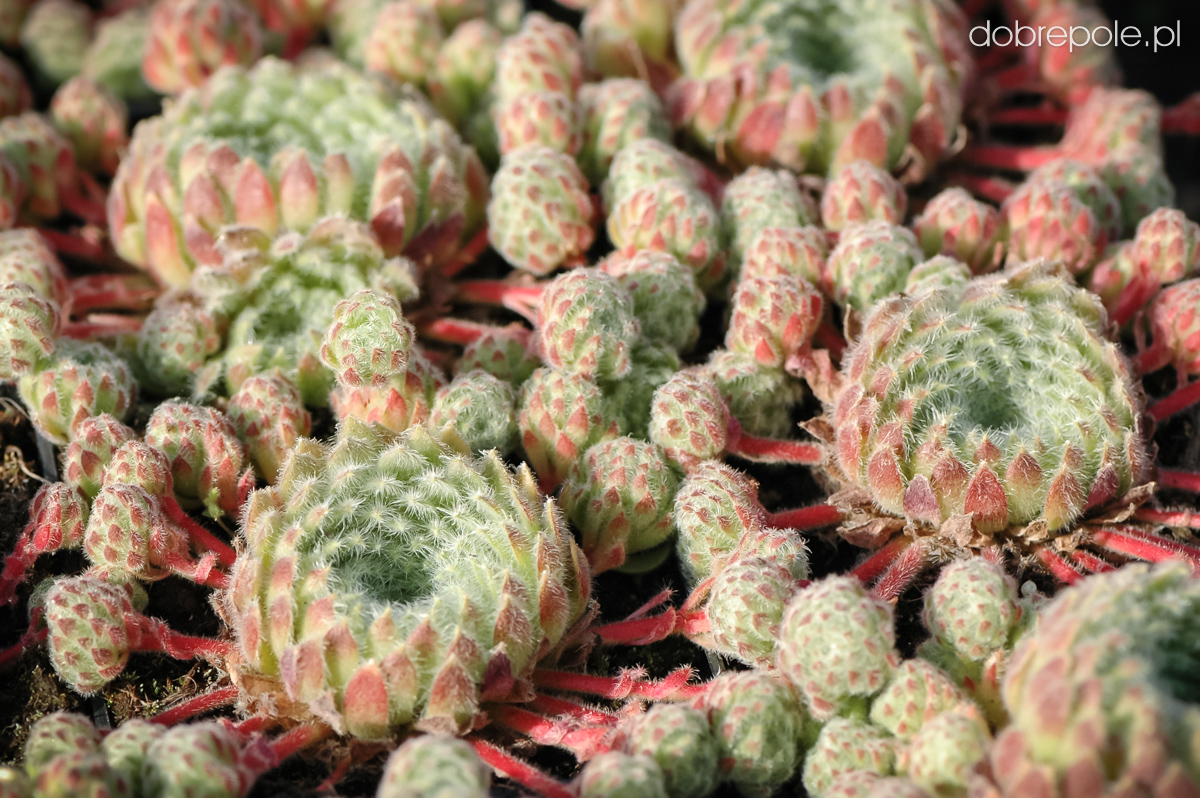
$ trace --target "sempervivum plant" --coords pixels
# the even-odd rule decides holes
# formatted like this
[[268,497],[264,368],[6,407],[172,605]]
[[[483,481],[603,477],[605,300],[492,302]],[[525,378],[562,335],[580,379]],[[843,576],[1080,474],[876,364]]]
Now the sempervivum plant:
[[802,758],[801,740],[812,721],[793,691],[789,683],[773,674],[758,670],[724,673],[715,679],[697,705],[708,713],[718,744],[721,777],[731,782],[744,796],[769,796],[792,777]]
[[1174,365],[1181,386],[1185,385],[1189,378],[1200,375],[1200,279],[1190,279],[1169,287],[1160,292],[1151,306],[1149,316],[1154,338],[1152,346],[1143,352],[1138,359],[1139,369],[1145,374],[1168,365]]
[[461,24],[446,38],[437,52],[431,72],[426,77],[428,91],[438,110],[461,130],[466,128],[472,116],[479,111],[495,76],[495,58],[504,36],[499,30],[484,19],[474,19]]
[[44,369],[54,355],[61,326],[61,316],[58,305],[27,282],[6,282],[0,302],[0,379],[9,380]]
[[908,229],[880,220],[851,227],[844,231],[827,262],[825,288],[834,301],[842,306],[865,312],[877,301],[901,291],[912,268],[924,259],[915,237]]
[[580,145],[580,117],[576,97],[582,81],[582,60],[577,33],[573,29],[536,12],[525,17],[520,31],[503,42],[496,55],[496,78],[492,89],[495,95],[492,114],[498,132],[500,154],[504,156],[523,146],[541,146],[574,156]]
[[51,355],[39,370],[27,372],[18,379],[18,392],[39,432],[55,444],[65,445],[87,418],[106,413],[123,420],[132,409],[136,396],[137,386],[130,368],[123,359],[99,343],[60,339]]
[[630,370],[630,348],[638,336],[639,325],[634,314],[632,298],[616,278],[604,271],[593,269],[577,269],[556,278],[546,286],[542,293],[538,313],[538,333],[543,360],[552,367],[579,374],[594,381],[623,377]]
[[752,357],[759,366],[767,369],[798,368],[797,364],[809,355],[812,338],[821,320],[824,304],[821,294],[807,282],[790,275],[772,278],[746,277],[739,281],[731,301],[732,313],[725,341],[728,350]]
[[73,0],[39,0],[32,8],[21,29],[20,42],[41,85],[53,88],[79,73],[92,31],[92,13],[88,7]]
[[[327,405],[335,376],[321,361],[322,338],[334,320],[334,309],[343,298],[369,288],[403,301],[416,296],[414,265],[405,258],[385,258],[379,244],[364,225],[343,217],[330,217],[318,222],[306,235],[290,233],[273,240],[254,228],[228,228],[219,240],[220,262],[198,270],[193,291],[201,298],[202,310],[180,312],[161,328],[167,335],[156,334],[157,326],[143,333],[144,347],[158,349],[149,362],[178,363],[180,351],[196,357],[212,330],[224,330],[223,345],[196,375],[195,393],[235,392],[250,375],[279,371],[297,386],[307,406]],[[170,305],[172,300],[166,294],[159,305]],[[385,340],[381,337],[367,343],[380,344]]]
[[523,385],[518,420],[522,443],[526,457],[537,473],[545,488],[550,489],[564,480],[571,465],[593,445],[619,435],[617,412],[598,385],[582,375],[544,367],[536,370]]
[[516,448],[518,440],[516,394],[511,384],[483,370],[462,371],[448,384],[438,390],[433,400],[428,419],[430,429],[445,436],[448,428],[473,452],[496,450],[502,454],[508,454]]
[[657,565],[669,551],[668,541],[674,532],[672,508],[679,481],[677,473],[668,466],[655,445],[630,437],[620,437],[591,446],[571,467],[561,493],[561,502],[569,517],[581,531],[581,547],[595,574],[614,567],[635,572]]
[[593,185],[600,185],[606,177],[615,154],[632,142],[641,139],[650,138],[663,141],[669,141],[670,128],[659,100],[644,81],[629,79],[611,79],[582,86],[579,93],[579,100],[583,140],[578,158],[581,167]]
[[672,119],[721,159],[741,165],[775,163],[797,170],[822,172],[863,158],[887,169],[896,164],[909,143],[926,165],[935,163],[954,138],[962,103],[960,93],[967,68],[964,19],[951,3],[921,5],[895,0],[879,3],[856,0],[834,6],[809,0],[743,5],[725,0],[691,0],[676,21],[676,45],[685,77],[672,88],[670,103]]
[[1004,248],[1000,214],[995,208],[974,198],[963,188],[949,188],[933,197],[913,223],[913,229],[925,254],[930,257],[940,254],[957,258],[968,265],[974,273],[984,273],[998,266],[1003,258]]
[[487,798],[492,775],[469,744],[457,738],[436,734],[426,734],[409,739],[388,757],[377,793],[375,798],[434,798],[438,796],[460,796],[464,798]]
[[187,286],[193,268],[220,262],[215,242],[219,229],[231,223],[256,228],[269,235],[285,230],[308,231],[323,215],[340,214],[368,223],[389,256],[405,251],[423,263],[438,263],[452,256],[481,223],[488,184],[479,160],[423,99],[338,66],[308,72],[269,57],[249,69],[225,68],[199,89],[184,93],[163,115],[139,124],[109,194],[108,219],[117,253],[171,285]]
[[705,608],[710,627],[712,648],[721,653],[735,657],[752,665],[770,667],[774,664],[779,635],[779,624],[790,599],[800,586],[792,570],[770,559],[752,556],[733,559],[717,572]]
[[664,775],[654,759],[644,755],[633,755],[618,751],[609,751],[594,758],[586,764],[580,777],[579,788],[579,798],[667,798]]
[[1003,695],[1013,722],[1001,732],[990,754],[991,774],[1002,795],[1068,796],[1071,783],[1087,783],[1090,795],[1115,796],[1134,790],[1147,794],[1172,790],[1184,795],[1200,790],[1200,777],[1193,746],[1198,724],[1194,689],[1197,653],[1193,633],[1200,591],[1188,568],[1175,564],[1152,567],[1136,564],[1093,577],[1062,592],[1041,611],[1037,624],[1016,649],[1003,680]]
[[1108,231],[1091,208],[1068,183],[1060,180],[1036,179],[1032,177],[1004,201],[1003,212],[1008,233],[1008,252],[1010,260],[1018,262],[1041,257],[1062,261],[1073,274],[1084,273],[1099,260],[1108,241]]
[[765,227],[759,230],[750,239],[744,250],[740,273],[742,278],[792,276],[818,286],[823,283],[825,267],[830,247],[827,234],[820,228],[810,225],[801,226]]
[[227,0],[157,0],[152,11],[149,36],[143,56],[142,72],[147,82],[155,90],[165,93],[177,93],[189,88],[202,85],[209,76],[223,66],[246,66],[260,58],[262,47],[260,23],[252,10],[245,5]]
[[885,776],[893,774],[896,757],[896,742],[885,730],[855,718],[832,718],[821,730],[812,748],[806,753],[803,771],[803,783],[809,795],[821,797],[827,794],[831,785],[838,776],[850,772],[869,772]]
[[75,152],[77,163],[81,168],[111,174],[116,171],[121,153],[128,142],[128,113],[123,101],[102,86],[82,76],[77,76],[61,86],[55,94],[50,104],[50,116],[56,126],[70,141]]
[[395,728],[417,721],[424,727],[462,733],[478,722],[480,700],[504,699],[514,681],[526,678],[540,658],[556,647],[587,608],[590,583],[587,566],[555,506],[539,494],[527,466],[511,473],[493,452],[477,459],[446,448],[418,426],[395,438],[385,430],[347,420],[331,447],[302,440],[291,454],[275,486],[252,495],[242,523],[247,549],[238,559],[223,608],[237,638],[237,654],[227,663],[243,688],[304,715],[310,713],[354,736],[379,740]]
[[127,102],[144,101],[154,97],[155,93],[146,83],[141,71],[142,58],[149,35],[150,11],[144,7],[134,7],[100,20],[96,27],[94,36],[84,56],[81,75],[105,87]]
[[600,270],[616,278],[617,282],[628,291],[633,303],[633,313],[639,323],[641,340],[657,344],[681,351],[689,350],[700,334],[699,319],[706,305],[705,295],[697,288],[692,272],[671,254],[642,249],[631,256],[616,253],[596,264]]
[[1093,270],[1089,278],[1088,287],[1100,296],[1117,321],[1123,322],[1140,309],[1162,287],[1194,275],[1200,268],[1200,225],[1188,219],[1182,211],[1166,207],[1157,209],[1141,220],[1132,242],[1122,244]]
[[894,647],[895,635],[891,609],[887,603],[869,593],[858,580],[852,577],[832,576],[797,591],[787,607],[779,628],[777,662],[779,670],[804,697],[809,710],[817,719],[825,719],[868,706],[870,699],[887,686],[900,660]]
[[201,503],[209,516],[218,517],[224,513],[235,515],[240,506],[241,492],[239,483],[249,467],[244,447],[228,417],[215,409],[176,401],[160,404],[146,424],[146,442],[162,451],[169,461],[174,489],[179,498]]
[[443,32],[433,9],[412,0],[396,0],[383,4],[375,16],[364,46],[362,68],[388,75],[397,81],[424,88],[427,77],[431,72],[443,39]]
[[100,414],[86,419],[78,427],[75,435],[63,455],[63,477],[68,484],[79,489],[90,499],[99,491],[106,468],[115,452],[126,443],[137,439],[135,432],[109,414]]
[[758,167],[752,167],[730,181],[724,190],[720,212],[725,236],[735,263],[744,264],[753,241],[764,229],[793,229],[817,223],[818,212],[814,202],[799,186],[794,175],[784,170],[774,170]]
[[144,321],[137,334],[137,356],[135,360],[140,384],[149,394],[165,397],[191,395],[198,374],[210,358],[220,352],[223,342],[221,325],[216,314],[205,308],[197,296],[186,294],[164,294]]
[[594,240],[593,217],[594,211],[586,178],[569,156],[547,147],[529,146],[518,149],[504,158],[492,184],[492,197],[487,209],[489,242],[511,265],[538,275],[548,274],[560,266],[578,264]]
[[866,161],[855,161],[841,168],[827,184],[821,200],[821,218],[826,229],[840,231],[850,226],[880,219],[895,225],[903,223],[907,205],[907,196],[902,185],[886,171]]
[[299,391],[286,377],[270,374],[249,377],[231,398],[226,406],[226,415],[244,444],[258,474],[272,484],[288,452],[292,449],[299,438],[308,436],[311,431],[311,417],[303,405]]
[[843,385],[833,413],[838,466],[849,484],[864,488],[882,511],[936,527],[952,517],[968,516],[972,524],[964,540],[980,545],[1003,533],[1005,542],[1064,533],[1087,508],[1104,505],[1144,481],[1147,461],[1139,418],[1139,406],[1123,356],[1101,334],[1105,317],[1097,299],[1071,283],[1063,268],[1036,261],[996,276],[976,278],[963,290],[942,290],[910,298],[893,298],[880,303],[864,323],[862,336],[846,360]]
[[622,725],[615,747],[623,749],[633,754],[652,757],[658,764],[663,773],[666,793],[669,798],[687,798],[708,796],[716,787],[718,772],[718,748],[712,727],[704,713],[688,705],[668,703],[659,703]]
[[668,252],[693,270],[698,287],[707,292],[713,289],[725,275],[726,262],[719,216],[711,198],[703,189],[705,168],[669,145],[653,139],[640,139],[622,149],[614,159],[604,189],[605,206],[608,212],[607,229],[610,239],[618,251],[626,255],[645,249]]

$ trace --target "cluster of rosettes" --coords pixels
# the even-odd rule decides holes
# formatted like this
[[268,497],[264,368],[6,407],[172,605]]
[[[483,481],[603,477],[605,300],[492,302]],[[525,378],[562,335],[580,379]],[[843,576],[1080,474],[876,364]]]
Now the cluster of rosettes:
[[714,352],[706,368],[726,400],[733,417],[751,434],[785,437],[791,429],[790,410],[800,393],[799,383],[793,377],[808,360],[813,337],[826,309],[817,285],[827,251],[826,233],[813,226],[818,213],[811,197],[801,189],[792,173],[753,167],[727,184],[720,213],[733,267],[738,267],[724,349]]
[[289,233],[273,239],[253,227],[227,228],[216,243],[217,262],[198,269],[189,293],[163,295],[138,334],[138,361],[151,391],[161,396],[235,394],[247,379],[258,374],[281,374],[297,387],[306,406],[326,406],[336,374],[322,364],[320,351],[323,334],[333,321],[334,307],[344,298],[369,287],[404,301],[416,296],[415,267],[405,258],[385,258],[382,249],[365,225],[337,215],[317,222],[307,234]]
[[108,216],[113,242],[122,258],[149,270],[167,284],[186,288],[195,267],[220,265],[221,257],[216,241],[220,228],[233,224],[258,230],[269,236],[288,230],[306,232],[323,216],[340,213],[367,223],[389,257],[405,251],[423,266],[450,258],[481,224],[488,190],[486,175],[476,155],[421,97],[329,63],[319,70],[305,70],[268,57],[250,69],[228,68],[214,75],[202,88],[186,92],[162,114],[138,125],[109,195]]
[[[772,528],[758,497],[758,485],[752,478],[715,459],[701,462],[688,473],[675,496],[674,518],[678,533],[676,552],[685,575],[693,587],[722,572],[728,564],[742,557],[763,557],[786,569],[794,580],[802,580],[808,577],[807,553],[801,538],[794,530]],[[736,656],[742,655],[734,648],[728,652]],[[765,655],[758,651],[753,658]]]
[[51,254],[8,253],[0,259],[1,267],[14,281],[3,284],[3,296],[0,300],[0,380],[16,380],[18,393],[38,431],[51,442],[64,446],[88,418],[107,413],[123,418],[132,410],[138,388],[130,368],[122,358],[102,344],[60,337],[62,318],[58,303],[42,291],[56,288],[62,273]]
[[917,156],[921,171],[937,162],[956,135],[962,103],[960,94],[970,62],[966,49],[966,22],[953,4],[855,0],[835,5],[811,0],[735,3],[724,0],[697,0],[686,5],[676,21],[675,44],[685,77],[672,87],[669,103],[671,119],[724,161],[742,165],[778,164],[797,171],[826,172],[860,159],[890,169],[906,151]]
[[708,180],[705,167],[667,144],[653,139],[641,139],[621,149],[613,160],[603,190],[608,236],[619,253],[629,255],[643,249],[667,252],[692,269],[698,286],[706,292],[712,292],[726,275],[726,259],[719,215],[711,197],[704,191]]
[[[622,434],[647,439],[653,392],[681,368],[679,351],[690,347],[698,334],[698,319],[705,303],[689,269],[666,252],[644,251],[630,255],[614,254],[594,268],[574,270],[555,279],[543,288],[538,308],[537,348],[545,365],[533,373],[522,389],[519,423],[525,453],[546,487],[557,485],[588,448]],[[603,480],[607,475],[600,473],[591,478]]]
[[511,472],[493,452],[477,458],[448,449],[417,426],[396,438],[378,426],[369,427],[347,419],[331,447],[303,439],[289,456],[275,486],[252,494],[241,525],[246,548],[238,560],[222,606],[236,637],[239,653],[227,664],[253,703],[260,699],[279,707],[284,696],[300,712],[313,714],[342,732],[375,740],[408,723],[459,733],[475,725],[481,700],[504,700],[514,682],[526,678],[538,660],[557,646],[588,606],[590,572],[553,502],[542,498],[527,467]]
[[1174,189],[1166,175],[1162,159],[1161,108],[1150,94],[1139,90],[1096,88],[1085,101],[1072,107],[1059,148],[1065,158],[1081,162],[1097,169],[1120,203],[1122,232],[1127,236],[1134,231],[1141,219],[1157,208],[1172,205],[1174,198]]
[[864,322],[862,335],[845,361],[843,385],[832,412],[838,466],[845,483],[869,491],[870,501],[885,512],[935,527],[961,517],[971,521],[964,538],[976,546],[1003,532],[1009,541],[1063,533],[1086,510],[1109,503],[1146,479],[1147,457],[1139,419],[1139,405],[1126,362],[1115,345],[1103,338],[1104,313],[1097,298],[1072,284],[1062,268],[1036,261],[991,277],[978,278],[959,288],[881,301]]
[[[331,407],[340,419],[353,418],[367,424],[378,424],[396,433],[429,420],[435,396],[444,385],[444,377],[438,368],[428,361],[413,342],[414,330],[404,317],[399,302],[390,294],[364,289],[337,303],[320,347],[320,360],[335,376],[337,384],[330,396]],[[501,405],[495,411],[502,414],[506,408]],[[485,406],[477,406],[476,411],[487,411]],[[471,424],[463,423],[464,430]]]
[[[587,763],[580,781],[581,795],[708,796],[724,781],[746,796],[770,796],[799,773],[809,796],[866,795],[851,787],[884,782],[893,789],[877,795],[965,795],[975,767],[987,756],[992,736],[979,708],[949,674],[923,659],[901,661],[895,650],[890,607],[869,594],[854,578],[833,577],[807,587],[796,585],[785,598],[759,592],[758,601],[776,605],[784,620],[770,634],[778,640],[778,655],[762,659],[750,670],[720,674],[689,705],[663,704],[622,721],[612,744],[613,751]],[[767,559],[727,567],[739,571],[738,582],[752,578],[754,565],[771,564]]]
[[504,41],[496,55],[496,74],[493,90],[495,96],[492,112],[501,157],[506,156],[519,148],[532,145],[546,147],[573,157],[578,153],[581,143],[580,113],[576,98],[583,81],[583,65],[578,34],[569,26],[555,22],[540,13],[531,13],[525,17],[520,31]]
[[1135,310],[1140,309],[1164,286],[1168,286],[1195,275],[1200,269],[1200,225],[1188,219],[1182,211],[1172,208],[1158,208],[1139,222],[1133,239],[1110,248],[1104,260],[1099,263],[1088,277],[1088,288],[1100,297],[1109,311],[1123,321]]
[[0,788],[11,798],[35,798],[73,794],[138,798],[178,798],[201,794],[217,798],[236,798],[249,792],[263,766],[261,753],[245,746],[242,738],[220,722],[211,721],[169,728],[143,720],[133,718],[102,737],[91,721],[81,715],[57,711],[40,719],[33,725],[25,745],[24,772],[0,767]]

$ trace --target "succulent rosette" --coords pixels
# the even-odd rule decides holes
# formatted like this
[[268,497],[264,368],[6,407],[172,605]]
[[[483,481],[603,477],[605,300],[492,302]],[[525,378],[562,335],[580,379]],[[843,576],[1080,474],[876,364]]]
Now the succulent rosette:
[[68,198],[77,193],[78,172],[74,152],[70,143],[45,116],[32,111],[0,120],[0,149],[4,157],[0,162],[8,161],[3,170],[3,182],[12,190],[4,203],[12,202],[23,214],[36,219],[52,219],[59,216]]
[[872,698],[886,687],[901,660],[895,646],[895,635],[891,608],[887,603],[871,594],[853,577],[835,575],[809,585],[793,594],[780,623],[777,647],[777,665],[779,670],[804,697],[807,707],[814,717],[822,720],[866,708]]
[[773,170],[760,167],[752,167],[729,182],[724,191],[720,210],[724,232],[732,257],[736,263],[743,263],[753,240],[765,229],[793,229],[818,223],[818,210],[812,198],[802,191],[794,175],[784,170]]
[[46,298],[26,282],[8,282],[3,287],[3,294],[0,298],[0,379],[9,380],[45,369],[54,355],[61,326],[61,313],[56,303]]
[[907,210],[907,195],[902,185],[891,174],[866,161],[854,161],[841,168],[828,183],[823,194],[821,204],[821,216],[825,229],[839,232],[850,226],[880,219],[892,224],[902,224]]
[[593,269],[577,269],[554,278],[542,291],[538,314],[538,331],[543,359],[549,366],[571,372],[596,381],[622,377],[630,371],[630,347],[638,338],[639,324],[634,314],[632,297],[616,278],[604,271]]
[[84,169],[113,174],[118,166],[121,154],[128,142],[128,112],[123,101],[102,86],[82,76],[77,76],[61,86],[51,101],[50,116],[56,126],[70,141],[74,149],[78,165]]
[[633,755],[618,751],[608,751],[589,761],[584,767],[579,784],[579,798],[667,798],[664,775],[654,759],[644,755]]
[[385,74],[400,82],[424,88],[429,74],[433,71],[434,63],[443,40],[443,32],[433,9],[412,0],[393,0],[382,5],[371,24],[371,30],[366,40],[362,66],[368,70]]
[[622,725],[618,746],[632,753],[653,757],[663,772],[666,794],[671,798],[691,798],[707,796],[715,790],[718,776],[718,749],[713,730],[705,713],[684,704],[659,703]]
[[535,371],[523,385],[518,420],[524,452],[545,487],[550,488],[559,484],[565,479],[571,465],[593,445],[619,436],[617,410],[606,398],[598,385],[582,375],[543,367]]
[[464,798],[486,798],[491,780],[490,772],[469,744],[457,738],[438,734],[426,734],[409,739],[388,757],[377,793],[375,798],[435,798],[439,796],[460,796]]
[[823,285],[826,262],[830,247],[827,235],[823,230],[815,226],[764,227],[751,237],[744,251],[740,274],[742,278],[792,276],[817,286]]
[[248,466],[245,449],[228,417],[216,409],[170,400],[159,405],[146,424],[146,443],[162,451],[169,461],[174,490],[183,500],[202,503],[208,515],[216,518],[225,513],[235,515],[239,508],[239,482]]
[[517,421],[516,394],[511,384],[485,371],[473,370],[459,373],[450,383],[439,389],[433,400],[428,419],[429,429],[446,436],[448,428],[473,452],[494,450],[506,455],[516,449],[519,436]]
[[838,464],[847,484],[864,488],[882,511],[936,527],[953,517],[968,516],[972,524],[964,540],[979,546],[999,535],[1005,543],[1063,534],[1086,509],[1108,503],[1146,480],[1148,461],[1140,420],[1140,404],[1120,350],[1101,335],[1106,319],[1097,297],[1075,286],[1061,266],[1036,261],[997,275],[974,279],[965,287],[885,300],[865,320],[861,337],[845,361],[843,386],[832,413]]
[[847,718],[832,718],[821,730],[812,748],[806,753],[803,771],[803,783],[810,796],[825,796],[837,777],[847,773],[864,771],[884,776],[893,775],[896,757],[896,741],[883,729],[860,720]]
[[653,555],[669,553],[667,543],[674,532],[672,509],[679,482],[679,475],[668,466],[654,445],[632,437],[620,437],[593,445],[572,465],[559,498],[569,517],[581,531],[581,546],[595,574],[614,567],[633,572],[655,567],[663,557]]
[[864,312],[869,310],[875,302],[901,291],[913,267],[925,259],[912,231],[881,220],[854,226],[843,232],[837,245],[828,258],[825,279],[825,289],[838,305]]
[[995,208],[975,199],[962,188],[949,188],[933,197],[913,223],[913,229],[925,254],[930,257],[940,254],[954,257],[966,263],[976,275],[992,270],[1003,260],[1004,238],[1001,229],[1001,216]]
[[961,92],[968,68],[965,21],[953,4],[858,0],[832,5],[814,0],[739,3],[728,0],[691,0],[676,19],[675,42],[684,77],[672,87],[668,108],[673,120],[720,159],[737,165],[778,164],[795,170],[826,172],[863,158],[882,168],[894,167],[907,147],[928,165],[936,162],[955,138],[962,104]]
[[487,209],[489,242],[511,265],[538,275],[546,275],[561,266],[580,263],[595,237],[592,218],[594,211],[586,178],[569,156],[548,147],[532,145],[514,150],[504,158],[492,184],[492,197]]
[[107,88],[117,96],[128,102],[146,101],[154,97],[156,93],[146,83],[141,71],[142,57],[149,37],[150,13],[148,8],[133,7],[113,16],[102,19],[97,23],[94,36],[84,56],[81,75]]
[[300,438],[308,436],[311,431],[311,417],[303,405],[299,390],[286,378],[276,375],[256,375],[247,379],[230,399],[226,407],[226,415],[246,447],[247,452],[259,475],[272,484],[288,453]]
[[759,670],[725,673],[715,679],[699,703],[708,713],[717,739],[721,776],[733,784],[742,795],[764,797],[772,794],[793,776],[803,757],[801,741],[811,720],[788,683],[774,674]]
[[262,34],[258,18],[248,6],[232,0],[157,0],[151,14],[149,36],[143,55],[142,70],[146,82],[155,90],[171,94],[201,85],[222,66],[247,66],[260,58],[262,50]]
[[208,360],[220,351],[223,343],[223,325],[214,313],[204,308],[198,297],[188,294],[168,295],[160,298],[138,332],[136,366],[140,384],[150,394],[163,397],[191,396],[197,376]]
[[18,391],[37,430],[53,443],[66,445],[86,418],[107,413],[121,420],[132,410],[138,386],[126,361],[99,343],[59,339],[53,355],[42,369],[22,375],[18,381]]
[[40,85],[53,88],[77,75],[82,68],[82,61],[92,34],[93,17],[90,8],[73,0],[40,0],[32,6],[20,32],[20,43],[28,58]]
[[1088,579],[1059,593],[1040,613],[1036,625],[1016,648],[1003,680],[1003,694],[1013,721],[999,735],[990,753],[991,773],[1001,795],[1069,796],[1072,783],[1087,783],[1090,794],[1100,796],[1171,791],[1182,795],[1200,790],[1194,743],[1200,723],[1193,688],[1196,655],[1193,632],[1200,594],[1189,568],[1174,563],[1155,566],[1132,564]]
[[578,159],[582,169],[593,185],[600,185],[606,177],[616,153],[635,140],[649,138],[669,142],[670,128],[660,101],[644,81],[629,79],[610,79],[596,83],[590,83],[580,87],[579,98],[582,121],[582,144]]
[[753,355],[721,349],[714,352],[704,369],[716,383],[718,390],[725,399],[732,417],[736,419],[744,431],[751,434],[775,438],[785,438],[794,428],[791,413],[792,408],[801,397],[803,389],[799,381],[791,377],[782,369],[765,368]]
[[307,232],[323,215],[340,214],[368,223],[388,256],[409,253],[423,266],[448,260],[481,224],[488,191],[487,180],[477,156],[421,97],[339,66],[309,72],[268,57],[249,69],[229,67],[214,75],[202,88],[184,93],[162,115],[139,124],[110,191],[108,209],[110,229],[118,254],[171,285],[186,286],[195,267],[220,263],[215,241],[221,228],[232,224],[256,228],[269,236],[285,231]]
[[438,110],[462,131],[473,114],[480,112],[495,75],[496,54],[503,40],[503,33],[484,19],[474,19],[461,24],[446,38],[437,52],[431,73],[427,77],[429,94]]
[[600,270],[616,278],[617,282],[628,291],[633,303],[633,312],[640,326],[641,340],[666,346],[679,351],[686,351],[694,344],[700,333],[699,318],[707,304],[704,295],[696,285],[692,272],[668,253],[644,250],[629,256],[614,254],[606,258],[597,265]]
[[[463,733],[477,723],[480,701],[506,698],[514,679],[526,679],[538,660],[555,647],[587,608],[590,585],[588,569],[553,501],[542,497],[527,466],[511,472],[494,453],[475,458],[453,451],[416,426],[399,436],[348,419],[331,446],[302,440],[290,455],[275,486],[252,494],[242,524],[247,549],[238,559],[223,607],[237,638],[237,654],[228,665],[251,701],[285,699],[297,715],[311,714],[355,737],[377,739],[413,722],[426,729]],[[312,513],[315,501],[329,512]]]

